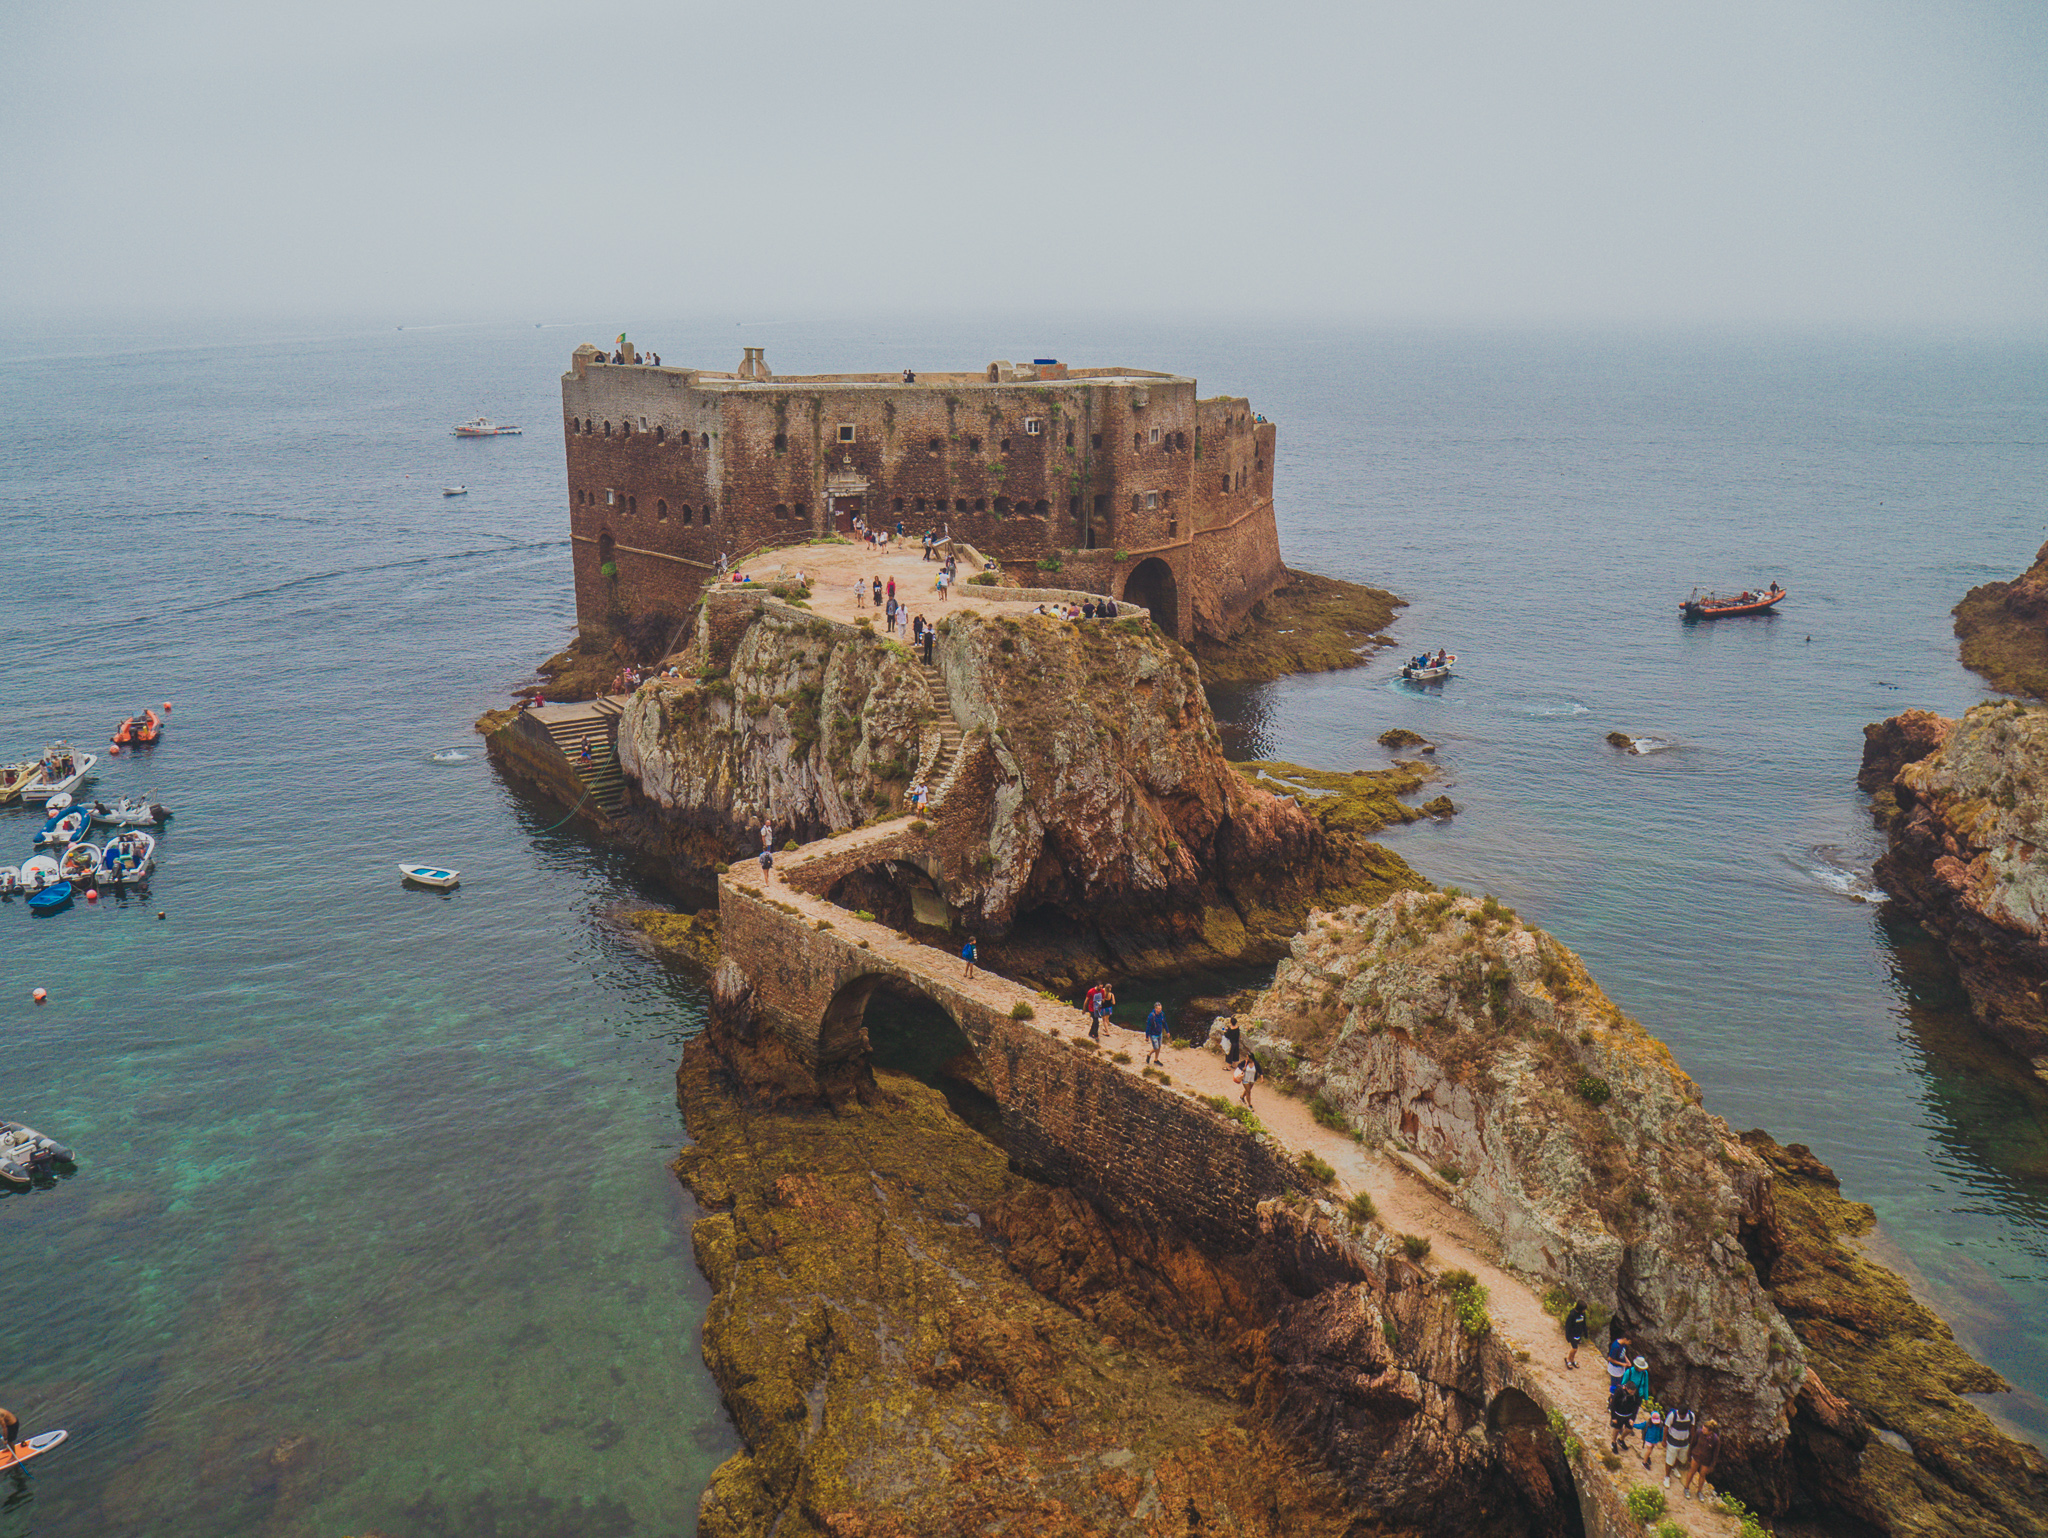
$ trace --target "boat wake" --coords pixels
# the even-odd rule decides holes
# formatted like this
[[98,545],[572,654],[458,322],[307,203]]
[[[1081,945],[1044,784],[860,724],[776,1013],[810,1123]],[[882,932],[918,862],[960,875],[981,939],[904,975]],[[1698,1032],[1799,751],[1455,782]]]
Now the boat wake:
[[437,763],[450,763],[467,762],[472,756],[467,752],[455,748],[436,752],[430,755],[430,761]]
[[1631,737],[1628,751],[1637,755],[1644,755],[1671,750],[1676,745],[1668,740],[1652,736]]
[[1874,883],[1869,871],[1852,860],[1848,853],[1839,846],[1817,845],[1809,849],[1804,860],[1795,859],[1790,862],[1809,880],[1827,890],[1856,903],[1875,903],[1884,901],[1888,894]]
[[1518,713],[1526,717],[1541,719],[1557,719],[1570,718],[1590,714],[1590,707],[1577,700],[1568,699],[1554,702],[1523,707]]

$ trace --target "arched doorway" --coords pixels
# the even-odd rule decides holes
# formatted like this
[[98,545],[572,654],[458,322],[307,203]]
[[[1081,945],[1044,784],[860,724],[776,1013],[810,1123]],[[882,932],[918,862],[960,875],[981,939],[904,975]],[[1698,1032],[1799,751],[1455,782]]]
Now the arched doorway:
[[941,1090],[955,1115],[1000,1146],[1003,1141],[1001,1112],[972,1041],[946,1009],[904,980],[873,973],[845,983],[827,1006],[819,1033],[820,1061],[843,1062],[866,1056],[868,1066],[875,1071],[903,1073]]
[[1150,557],[1139,564],[1126,579],[1121,597],[1150,610],[1154,624],[1164,633],[1177,639],[1177,584],[1171,567],[1159,557]]
[[601,572],[608,567],[614,567],[615,559],[615,542],[609,530],[600,533],[598,544],[599,563]]

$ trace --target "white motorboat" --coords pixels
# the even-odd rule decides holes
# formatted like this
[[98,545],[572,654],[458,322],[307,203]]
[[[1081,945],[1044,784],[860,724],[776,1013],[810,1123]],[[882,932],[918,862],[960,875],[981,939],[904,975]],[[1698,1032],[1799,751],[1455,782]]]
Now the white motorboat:
[[400,865],[401,874],[407,881],[443,890],[450,889],[459,884],[459,871],[422,864],[410,863]]
[[95,880],[100,870],[103,854],[101,847],[83,841],[71,843],[59,861],[59,878],[78,884],[87,884]]
[[135,828],[127,828],[108,841],[104,849],[98,868],[98,880],[118,886],[142,882],[153,868],[156,850],[156,838]]
[[1450,676],[1458,659],[1455,654],[1444,653],[1440,662],[1424,662],[1412,661],[1402,667],[1401,676],[1411,681],[1420,682],[1434,681]]
[[462,484],[453,486],[443,486],[442,491],[443,497],[454,497],[468,494],[468,488]]
[[98,759],[94,754],[75,752],[67,743],[58,743],[48,749],[36,767],[36,773],[21,791],[22,799],[32,802],[48,802],[55,796],[67,794],[79,787],[90,775]]
[[19,867],[8,866],[0,868],[0,896],[12,895],[22,890]]
[[93,823],[118,827],[144,827],[160,825],[173,815],[168,808],[145,795],[141,797],[122,797],[113,807],[96,800],[91,806],[91,815]]
[[453,435],[461,437],[479,437],[520,435],[523,429],[516,425],[499,425],[482,416],[452,428]]
[[29,893],[36,893],[61,881],[57,859],[48,855],[38,855],[23,863],[18,872],[19,890]]
[[[36,848],[59,848],[85,836],[93,820],[91,810],[83,805],[53,806],[44,826],[34,837],[33,843]],[[69,798],[59,796],[56,801],[68,801]]]

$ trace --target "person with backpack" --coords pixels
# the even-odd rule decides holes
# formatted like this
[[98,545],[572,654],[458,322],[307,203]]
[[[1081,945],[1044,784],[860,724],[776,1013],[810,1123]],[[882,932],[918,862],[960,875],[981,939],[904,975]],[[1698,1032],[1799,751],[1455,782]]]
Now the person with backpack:
[[1640,1397],[1630,1390],[1617,1388],[1610,1399],[1611,1451],[1617,1455],[1621,1454],[1635,1428],[1634,1418],[1641,1405]]
[[1607,1367],[1610,1379],[1610,1399],[1620,1392],[1624,1375],[1629,1367],[1631,1339],[1625,1332],[1617,1330],[1606,1353]]
[[1568,1351],[1564,1365],[1569,1371],[1578,1369],[1577,1354],[1588,1333],[1588,1321],[1586,1305],[1583,1301],[1575,1301],[1563,1322],[1563,1328],[1568,1344]]
[[1097,1039],[1098,1021],[1097,1009],[1103,990],[1103,985],[1099,983],[1088,988],[1082,1003],[1082,1007],[1089,1020],[1090,1039]]
[[1162,1063],[1163,1041],[1167,1024],[1162,1002],[1156,1002],[1144,1023],[1148,1049],[1145,1061],[1149,1063]]
[[971,980],[976,975],[977,948],[975,938],[969,935],[960,953],[965,964],[964,977]]
[[1116,1001],[1112,987],[1105,983],[1100,988],[1095,1009],[1092,1015],[1090,1035],[1092,1040],[1100,1041],[1100,1034],[1103,1023],[1112,1016]]
[[[1669,1489],[1671,1472],[1675,1468],[1686,1469],[1691,1452],[1697,1417],[1696,1411],[1686,1407],[1672,1407],[1664,1413],[1664,1487]],[[1681,1475],[1682,1486],[1689,1473]]]
[[1653,1458],[1661,1455],[1665,1431],[1662,1413],[1653,1409],[1642,1422],[1635,1424],[1634,1429],[1641,1434],[1643,1447],[1642,1460],[1646,1472],[1651,1471]]

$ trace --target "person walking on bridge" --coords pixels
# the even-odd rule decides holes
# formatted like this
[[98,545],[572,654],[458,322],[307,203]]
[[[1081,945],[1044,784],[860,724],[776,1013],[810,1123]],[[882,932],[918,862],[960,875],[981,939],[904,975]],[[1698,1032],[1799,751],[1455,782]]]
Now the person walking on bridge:
[[974,937],[969,935],[960,952],[965,965],[964,970],[964,977],[970,980],[976,975],[977,945]]
[[1148,1049],[1144,1062],[1163,1065],[1162,1056],[1163,1042],[1167,1024],[1163,1003],[1156,1001],[1145,1022],[1145,1031]]

